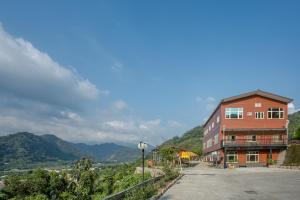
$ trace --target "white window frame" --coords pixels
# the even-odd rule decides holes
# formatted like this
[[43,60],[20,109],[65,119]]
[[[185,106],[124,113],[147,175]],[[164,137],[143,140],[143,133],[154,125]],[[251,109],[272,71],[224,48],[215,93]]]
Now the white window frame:
[[[271,107],[273,108],[269,108],[267,113],[268,115],[268,119],[284,119],[284,112],[283,108],[275,107]],[[273,118],[272,114],[274,113],[272,112],[278,112],[279,114],[279,118]],[[273,111],[273,109],[277,109],[280,111]],[[271,113],[271,117],[270,118],[269,113]],[[282,117],[280,117],[281,115],[282,113]]]
[[214,122],[212,122],[212,128],[214,128]]
[[220,121],[220,116],[217,116],[217,123],[221,122]]
[[[241,107],[237,108],[233,108],[229,107],[231,108],[225,108],[225,119],[243,119],[243,108]],[[232,110],[234,109],[237,109],[237,118],[232,118],[231,115],[233,112]],[[240,116],[241,113],[241,118]]]
[[[231,151],[233,152],[228,152],[226,155],[226,162],[229,163],[238,163],[238,155],[236,151]],[[229,158],[231,156],[235,157],[234,158],[234,161],[230,161]]]
[[218,144],[219,142],[219,137],[218,132],[214,137],[214,144]]
[[255,112],[255,119],[264,119],[264,112]]
[[[246,163],[259,163],[259,151],[248,151],[246,155]],[[251,161],[250,158],[251,156],[255,156],[255,161]]]

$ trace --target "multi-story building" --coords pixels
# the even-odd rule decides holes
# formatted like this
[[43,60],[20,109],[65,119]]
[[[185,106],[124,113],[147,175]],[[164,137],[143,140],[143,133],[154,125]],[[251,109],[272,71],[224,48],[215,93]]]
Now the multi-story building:
[[238,166],[265,166],[268,162],[277,160],[281,152],[287,148],[288,136],[288,104],[292,99],[259,90],[235,96],[223,99],[218,105],[204,125],[203,151],[207,161],[214,161],[221,166],[227,167],[229,163]]

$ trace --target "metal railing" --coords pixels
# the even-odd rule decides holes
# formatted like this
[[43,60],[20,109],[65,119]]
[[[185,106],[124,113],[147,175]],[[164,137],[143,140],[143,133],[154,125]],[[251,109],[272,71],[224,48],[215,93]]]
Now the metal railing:
[[244,147],[255,146],[276,146],[287,145],[287,140],[283,139],[282,140],[264,139],[258,139],[254,140],[248,139],[242,139],[228,140],[224,139],[226,140],[222,140],[222,146],[225,147],[246,146]]
[[153,184],[158,181],[162,179],[164,176],[165,175],[160,175],[162,176],[155,177],[151,179],[149,179],[145,181],[131,187],[125,190],[119,192],[115,194],[113,194],[104,198],[103,200],[119,200],[125,197],[126,195],[127,194],[131,192],[136,189],[142,188],[148,185],[149,184]]

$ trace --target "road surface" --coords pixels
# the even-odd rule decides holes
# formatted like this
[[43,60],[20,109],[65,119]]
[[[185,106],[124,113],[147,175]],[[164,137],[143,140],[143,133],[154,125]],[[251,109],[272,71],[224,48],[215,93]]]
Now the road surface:
[[194,168],[190,168],[184,171],[185,175],[164,194],[159,200],[241,200],[291,200],[300,199],[300,171],[284,169],[264,168],[249,168],[225,169],[220,169],[210,168],[200,164]]

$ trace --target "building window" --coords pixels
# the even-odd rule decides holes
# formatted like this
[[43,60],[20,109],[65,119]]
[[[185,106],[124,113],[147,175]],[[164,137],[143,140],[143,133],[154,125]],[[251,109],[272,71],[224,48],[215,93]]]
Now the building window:
[[204,132],[204,135],[207,135],[208,134],[208,130],[207,128]]
[[212,128],[214,128],[214,122],[212,122]]
[[227,162],[230,163],[237,163],[238,161],[238,157],[237,152],[233,151],[232,152],[228,152],[226,156],[227,156]]
[[257,151],[249,151],[248,153],[247,151],[247,155],[246,158],[247,156],[246,162],[249,163],[258,163],[259,161],[259,152]]
[[219,137],[218,132],[214,137],[214,144],[218,144],[219,140]]
[[209,139],[207,142],[207,148],[211,147],[212,145],[212,139]]
[[211,125],[209,125],[209,132],[211,129]]
[[236,140],[236,136],[234,135],[229,135],[228,137],[229,141],[235,141]]
[[217,116],[217,122],[218,124],[220,120],[220,116]]
[[243,117],[243,108],[225,108],[225,118],[228,119],[242,119]]
[[264,119],[264,112],[255,112],[255,118],[258,119]]
[[268,118],[271,119],[283,119],[283,109],[281,108],[269,108],[268,113]]
[[255,107],[261,107],[261,103],[255,103]]
[[256,141],[256,135],[252,135],[251,137],[251,141]]

